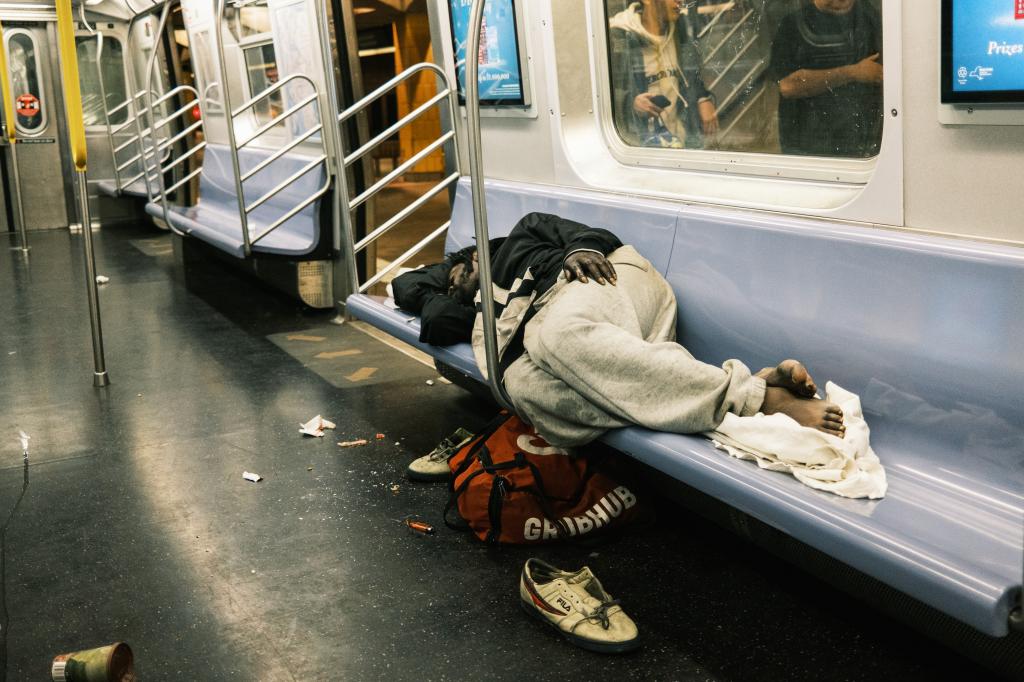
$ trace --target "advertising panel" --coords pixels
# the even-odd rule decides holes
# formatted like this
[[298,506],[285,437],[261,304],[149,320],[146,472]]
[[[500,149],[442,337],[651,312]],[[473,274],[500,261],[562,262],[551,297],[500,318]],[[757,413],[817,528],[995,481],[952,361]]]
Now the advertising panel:
[[942,102],[1024,102],[1024,0],[943,0],[943,27]]
[[[477,56],[479,67],[479,91],[481,104],[492,106],[503,105],[524,106],[523,81],[520,66],[520,48],[517,37],[515,10],[513,0],[489,0],[485,5],[479,52]],[[465,103],[466,52],[472,0],[449,0],[449,12],[460,103]]]

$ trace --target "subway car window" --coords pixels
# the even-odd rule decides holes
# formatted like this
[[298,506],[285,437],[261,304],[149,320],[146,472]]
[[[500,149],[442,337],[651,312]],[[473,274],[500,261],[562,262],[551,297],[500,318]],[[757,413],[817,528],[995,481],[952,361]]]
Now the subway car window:
[[880,0],[605,0],[608,22],[608,44],[612,113],[616,130],[625,143],[634,147],[711,150],[842,158],[867,158],[877,155],[881,142],[883,61]]
[[[105,113],[123,103],[128,97],[125,75],[122,46],[118,40],[105,36],[103,38],[101,58],[97,64],[97,54],[99,43],[95,37],[81,36],[76,38],[84,121],[86,126],[106,124]],[[121,108],[110,117],[110,124],[122,123],[128,119],[128,108]],[[105,94],[106,100],[105,104],[103,100]]]
[[45,128],[46,124],[38,60],[35,42],[30,33],[20,32],[11,32],[8,42],[8,50],[11,85],[17,110],[16,127],[19,132],[30,135],[41,132]]
[[271,32],[269,13],[266,2],[258,2],[254,4],[242,7],[237,12],[237,23],[236,34],[239,39],[266,34]]
[[[244,51],[249,89],[252,96],[257,95],[279,81],[278,68],[273,43],[268,43],[244,49]],[[258,120],[263,123],[279,116],[283,109],[282,97],[280,89],[257,103],[254,110]]]

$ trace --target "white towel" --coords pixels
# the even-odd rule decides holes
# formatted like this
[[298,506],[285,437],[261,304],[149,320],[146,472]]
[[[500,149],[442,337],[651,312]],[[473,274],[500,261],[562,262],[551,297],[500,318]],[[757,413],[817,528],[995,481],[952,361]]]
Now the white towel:
[[850,498],[883,498],[887,489],[886,475],[882,465],[870,446],[869,429],[864,419],[859,397],[829,381],[826,387],[826,398],[839,406],[843,411],[846,434],[843,439],[800,425],[790,417],[780,414],[740,417],[730,412],[716,430],[707,434],[716,446],[741,459],[756,461],[761,468],[790,473],[798,480],[810,487]]

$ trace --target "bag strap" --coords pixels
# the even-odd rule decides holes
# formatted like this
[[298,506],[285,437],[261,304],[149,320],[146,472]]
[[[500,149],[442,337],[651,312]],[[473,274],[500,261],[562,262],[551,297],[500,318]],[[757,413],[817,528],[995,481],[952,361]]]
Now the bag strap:
[[452,474],[449,485],[449,492],[454,491],[454,481],[460,475],[470,466],[477,453],[486,448],[486,441],[504,424],[513,416],[507,410],[503,410],[484,426],[480,433],[476,436],[476,440],[468,446],[470,448],[466,456]]
[[453,490],[445,507],[443,513],[443,520],[448,527],[454,530],[460,530],[464,531],[469,529],[468,524],[463,523],[462,525],[454,524],[449,521],[449,513],[456,505],[458,500],[465,492],[472,480],[476,477],[486,472],[482,469],[472,473],[464,479],[457,489]]

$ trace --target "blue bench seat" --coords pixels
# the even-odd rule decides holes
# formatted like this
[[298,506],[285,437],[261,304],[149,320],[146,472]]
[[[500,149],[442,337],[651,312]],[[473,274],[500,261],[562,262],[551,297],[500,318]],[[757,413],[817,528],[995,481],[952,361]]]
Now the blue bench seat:
[[[177,231],[202,240],[238,258],[244,258],[244,243],[229,148],[212,144],[205,147],[203,165],[199,186],[200,198],[194,207],[168,205],[168,217],[171,227]],[[252,252],[297,257],[306,255],[318,248],[323,230],[320,218],[322,196],[252,246]],[[320,163],[251,213],[248,220],[250,233],[254,236],[318,190],[325,183],[326,167]],[[251,203],[311,162],[314,157],[292,152],[277,159],[244,183],[246,201]],[[272,152],[246,147],[240,153],[240,170],[244,174],[270,156]],[[149,202],[146,207],[147,213],[159,219],[165,219],[163,207],[157,202]]]
[[113,198],[117,198],[123,196],[127,196],[139,198],[144,198],[148,197],[147,189],[144,180],[140,178],[125,187],[119,192],[115,180],[102,180],[96,183],[98,191],[104,195]]
[[[1010,248],[875,230],[827,222],[708,209],[496,181],[486,185],[491,236],[504,235],[526,211],[548,211],[613,231],[653,261],[673,286],[679,303],[679,339],[699,358],[716,364],[735,356],[755,368],[794,356],[807,362],[821,385],[828,378],[861,395],[875,450],[888,471],[889,491],[883,500],[849,500],[807,488],[789,476],[766,471],[717,450],[703,437],[654,432],[635,427],[610,432],[602,439],[611,446],[993,637],[1007,635],[1009,614],[1021,585],[1024,557],[1024,358],[1017,348],[1024,335],[1024,308],[1018,301],[1024,286],[1024,254]],[[357,294],[348,299],[347,311],[480,380],[469,344],[440,348],[418,343],[419,321],[373,297]],[[449,251],[473,242],[468,184],[461,182],[448,241]],[[672,240],[668,252],[660,250],[666,237]]]

